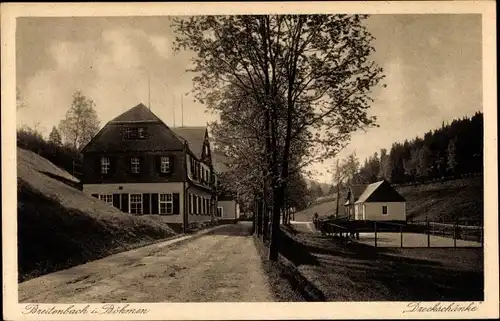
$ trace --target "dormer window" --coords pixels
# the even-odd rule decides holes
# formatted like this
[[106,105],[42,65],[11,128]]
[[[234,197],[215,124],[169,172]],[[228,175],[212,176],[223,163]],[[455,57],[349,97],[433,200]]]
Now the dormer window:
[[142,127],[126,127],[125,130],[125,138],[128,139],[142,139],[146,138],[146,128]]
[[160,159],[160,169],[161,173],[168,173],[170,170],[170,157],[164,156],[163,155]]
[[138,138],[145,138],[145,129],[141,127],[139,128],[138,129]]

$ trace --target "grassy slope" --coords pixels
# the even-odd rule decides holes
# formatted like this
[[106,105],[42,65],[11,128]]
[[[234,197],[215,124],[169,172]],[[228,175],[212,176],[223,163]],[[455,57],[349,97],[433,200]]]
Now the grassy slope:
[[[451,221],[456,218],[465,219],[482,219],[483,215],[483,182],[482,177],[475,177],[443,182],[444,183],[433,183],[414,186],[407,186],[396,188],[406,199],[407,214],[409,218],[423,220],[427,215],[430,220],[446,220]],[[322,203],[314,205],[303,211],[295,214],[295,220],[300,221],[311,221],[315,212],[324,217],[335,214],[336,202],[334,197],[324,199]],[[339,213],[342,214],[344,210],[341,198]]]
[[18,148],[17,156],[18,186],[18,255],[19,281],[24,280],[99,258],[128,249],[173,236],[174,232],[168,225],[158,220],[126,214],[113,207],[87,195],[72,186],[78,183],[76,179],[47,160],[34,153]]
[[342,247],[337,240],[310,233],[298,233],[291,230],[283,240],[293,246],[283,247],[294,249],[283,254],[297,266],[298,270],[318,289],[326,301],[418,301],[483,300],[483,256],[482,249],[474,248],[450,249],[382,249],[354,243]]

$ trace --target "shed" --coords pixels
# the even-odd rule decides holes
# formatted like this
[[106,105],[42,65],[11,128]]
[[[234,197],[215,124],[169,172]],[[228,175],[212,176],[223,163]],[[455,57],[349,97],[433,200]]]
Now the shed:
[[359,220],[388,221],[406,221],[406,202],[403,196],[397,192],[391,184],[384,180],[367,185],[356,185],[349,188],[345,204],[346,214],[350,219]]

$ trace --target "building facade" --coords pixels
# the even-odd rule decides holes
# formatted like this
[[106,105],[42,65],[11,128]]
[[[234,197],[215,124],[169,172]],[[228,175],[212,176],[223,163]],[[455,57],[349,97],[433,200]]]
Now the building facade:
[[217,219],[216,213],[217,201],[215,189],[217,179],[212,167],[209,137],[206,127],[190,127],[170,128],[145,106],[139,104],[107,123],[91,141],[82,149],[83,161],[83,191],[128,213],[139,215],[161,215],[165,222],[181,224],[187,226],[195,222],[205,222]]
[[347,199],[345,204],[345,213],[348,218],[354,220],[385,221],[406,221],[406,202],[403,196],[394,189],[389,182],[384,180],[368,185],[355,185],[350,187],[347,193]]

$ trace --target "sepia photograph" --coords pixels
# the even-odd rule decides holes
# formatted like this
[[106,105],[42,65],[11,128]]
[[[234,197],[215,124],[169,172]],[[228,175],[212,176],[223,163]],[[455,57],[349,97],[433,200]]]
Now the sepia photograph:
[[[245,5],[213,3],[215,9],[205,10],[198,4],[155,4],[123,8],[73,4],[58,13],[55,7],[5,7],[2,16],[2,78],[10,83],[2,88],[2,160],[4,279],[9,278],[10,319],[214,319],[359,318],[498,317],[498,210],[497,197],[495,8],[492,2],[465,2],[436,9],[440,4],[412,7],[412,2],[377,7],[377,3],[316,3],[311,7],[290,3],[271,10],[273,4]],[[380,315],[362,313],[367,303],[379,303]],[[216,312],[195,314],[196,303],[211,303],[203,306]],[[274,304],[289,303],[290,311]]]

